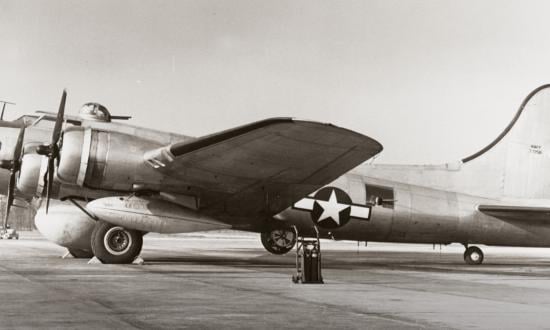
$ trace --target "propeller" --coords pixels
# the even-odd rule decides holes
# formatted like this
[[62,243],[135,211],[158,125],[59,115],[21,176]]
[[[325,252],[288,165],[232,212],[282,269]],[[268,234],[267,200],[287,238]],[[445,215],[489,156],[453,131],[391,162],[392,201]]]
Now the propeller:
[[10,176],[8,188],[7,199],[7,203],[4,215],[3,222],[3,228],[6,229],[7,227],[11,206],[13,205],[15,197],[16,174],[20,169],[21,163],[22,149],[24,134],[24,127],[21,127],[15,147],[13,156],[13,160],[10,167]]
[[48,163],[47,170],[44,176],[44,185],[46,192],[46,214],[48,211],[50,200],[51,192],[53,184],[55,167],[55,160],[59,158],[59,151],[60,151],[58,143],[60,139],[62,126],[64,119],[64,113],[67,93],[65,89],[63,92],[60,104],[51,138],[50,144],[44,144],[37,147],[36,153],[48,157]]

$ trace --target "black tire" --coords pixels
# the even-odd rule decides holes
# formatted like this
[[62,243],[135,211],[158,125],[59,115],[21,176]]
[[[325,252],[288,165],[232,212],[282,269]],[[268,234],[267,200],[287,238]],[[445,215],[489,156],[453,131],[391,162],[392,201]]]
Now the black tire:
[[92,233],[91,243],[93,254],[102,262],[106,264],[125,264],[132,263],[141,252],[143,241],[143,233],[138,231],[127,229],[121,226],[114,225],[103,221],[98,220]]
[[472,247],[468,247],[464,253],[464,259],[467,264],[472,265],[478,265],[482,263],[484,258],[484,255],[481,249],[475,246],[470,246]]
[[292,229],[288,228],[284,228],[280,229],[274,229],[261,233],[261,240],[262,244],[267,251],[273,254],[280,255],[286,254],[293,249],[296,243],[296,234]]
[[85,250],[79,249],[74,249],[68,248],[70,255],[77,259],[84,258],[88,259],[94,257],[94,255],[92,251]]

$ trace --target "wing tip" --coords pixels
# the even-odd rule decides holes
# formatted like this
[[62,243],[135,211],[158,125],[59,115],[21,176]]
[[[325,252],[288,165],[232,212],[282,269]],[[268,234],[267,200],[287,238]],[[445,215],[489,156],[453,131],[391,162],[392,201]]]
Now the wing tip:
[[335,125],[331,123],[305,119],[292,117],[286,117],[296,123],[305,123],[319,125],[327,126],[353,134],[366,141],[371,147],[374,146],[376,151],[375,156],[384,150],[383,146],[380,142],[373,138],[348,128],[343,127]]

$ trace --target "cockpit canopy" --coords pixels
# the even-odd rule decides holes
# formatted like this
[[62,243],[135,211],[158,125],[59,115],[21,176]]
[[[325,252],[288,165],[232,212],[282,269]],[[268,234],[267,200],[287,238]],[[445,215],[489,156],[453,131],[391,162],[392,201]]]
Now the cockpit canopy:
[[80,110],[79,115],[82,119],[106,122],[111,122],[111,115],[107,108],[99,103],[90,102],[84,104]]

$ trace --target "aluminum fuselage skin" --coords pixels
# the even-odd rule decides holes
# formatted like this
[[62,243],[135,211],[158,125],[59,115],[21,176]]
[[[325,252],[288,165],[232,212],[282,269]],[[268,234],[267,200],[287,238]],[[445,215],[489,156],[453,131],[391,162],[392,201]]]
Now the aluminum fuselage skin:
[[[343,176],[328,186],[345,190],[355,204],[363,204],[367,202],[367,185],[371,184],[386,187],[393,190],[395,201],[390,205],[373,205],[371,211],[371,215],[369,220],[351,218],[347,224],[337,229],[328,230],[320,228],[321,236],[342,240],[412,243],[447,244],[452,243],[510,246],[550,247],[550,229],[546,223],[536,222],[506,221],[483,214],[476,209],[479,204],[496,203],[500,201],[455,192],[396,182],[390,180],[350,173]],[[312,226],[317,224],[312,220],[311,212],[290,208],[279,214],[278,218],[298,227],[299,231],[312,235]]]

